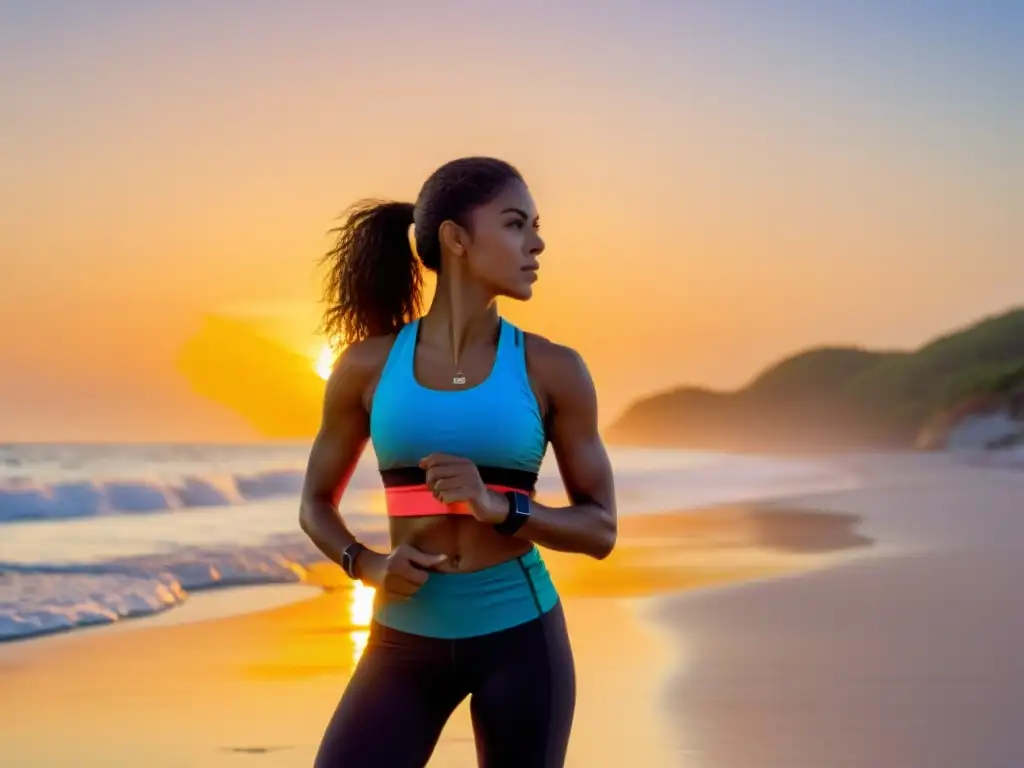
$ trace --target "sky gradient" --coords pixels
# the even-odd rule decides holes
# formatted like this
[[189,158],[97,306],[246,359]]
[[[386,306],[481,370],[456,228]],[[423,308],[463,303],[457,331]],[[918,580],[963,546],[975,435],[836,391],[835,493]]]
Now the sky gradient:
[[[455,156],[492,153],[520,166],[539,204],[547,246],[533,302],[501,307],[512,320],[580,350],[596,378],[605,424],[637,396],[682,383],[734,388],[781,355],[821,342],[903,347],[1024,300],[1024,5],[1001,2],[617,2],[422,3],[220,2],[7,2],[0,10],[0,440],[249,440],[266,433],[249,414],[264,390],[245,376],[247,410],[228,403],[241,355],[267,337],[312,363],[320,275],[317,264],[339,211],[361,196],[412,198],[434,167]],[[296,360],[267,359],[268,393],[294,376]]]

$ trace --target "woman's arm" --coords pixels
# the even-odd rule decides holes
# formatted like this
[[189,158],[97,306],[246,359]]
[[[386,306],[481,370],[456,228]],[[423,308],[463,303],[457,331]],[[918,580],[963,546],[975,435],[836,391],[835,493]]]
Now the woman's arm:
[[367,442],[369,434],[369,417],[363,400],[369,384],[379,367],[380,345],[374,339],[347,348],[339,358],[326,386],[321,424],[312,446],[308,461],[300,503],[300,526],[318,548],[330,559],[340,564],[343,551],[356,540],[346,526],[338,510],[338,503]]
[[[342,564],[342,554],[355,540],[339,512],[338,504],[369,438],[369,416],[366,400],[370,385],[380,372],[391,346],[392,337],[375,337],[348,347],[339,358],[327,383],[321,426],[311,449],[300,502],[300,526],[322,553],[337,563]],[[386,555],[369,549],[363,549],[354,562],[354,576],[384,591],[392,599],[404,599],[416,592],[429,577],[426,570],[446,560],[446,555],[424,553],[408,545],[402,545]]]
[[598,431],[598,410],[596,390],[585,363],[575,351],[532,335],[528,349],[531,354],[531,373],[547,395],[547,419],[550,440],[570,503],[569,507],[553,507],[532,501],[530,517],[515,535],[554,550],[583,553],[598,559],[606,558],[614,548],[617,535],[617,516],[612,468],[604,445]]

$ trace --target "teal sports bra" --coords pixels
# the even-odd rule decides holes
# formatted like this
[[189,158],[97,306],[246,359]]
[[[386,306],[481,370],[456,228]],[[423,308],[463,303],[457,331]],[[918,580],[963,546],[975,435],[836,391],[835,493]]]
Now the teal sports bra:
[[418,463],[430,453],[446,453],[474,461],[486,486],[501,492],[513,490],[532,494],[548,442],[541,412],[527,374],[524,333],[501,318],[496,358],[489,376],[478,385],[460,390],[437,390],[424,387],[414,377],[414,355],[420,324],[418,319],[402,326],[391,348],[372,398],[370,417],[370,437],[385,490],[388,516],[407,516],[469,514],[467,504],[445,504],[435,499],[425,483],[425,474]]

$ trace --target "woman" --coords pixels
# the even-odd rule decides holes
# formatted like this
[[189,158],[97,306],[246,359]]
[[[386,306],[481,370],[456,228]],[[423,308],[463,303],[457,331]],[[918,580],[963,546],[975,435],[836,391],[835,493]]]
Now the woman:
[[[583,363],[574,351],[518,329],[499,316],[495,298],[530,299],[543,248],[534,201],[516,168],[491,158],[466,158],[443,165],[423,185],[416,204],[372,201],[351,208],[329,257],[327,332],[348,342],[327,385],[321,428],[311,449],[301,504],[301,527],[327,556],[340,563],[349,576],[377,588],[369,642],[323,738],[316,766],[386,768],[425,766],[452,711],[468,695],[481,766],[563,766],[575,704],[574,664],[559,598],[536,546],[606,558],[615,544],[617,525],[612,473],[598,430],[595,389]],[[355,539],[338,512],[338,502],[368,439],[373,444],[385,490],[392,548],[389,553],[371,551]],[[571,507],[551,507],[533,501],[534,484],[548,441],[553,445]],[[420,318],[421,265],[437,274],[436,292],[428,312]],[[410,243],[409,228],[413,225],[418,262]]]

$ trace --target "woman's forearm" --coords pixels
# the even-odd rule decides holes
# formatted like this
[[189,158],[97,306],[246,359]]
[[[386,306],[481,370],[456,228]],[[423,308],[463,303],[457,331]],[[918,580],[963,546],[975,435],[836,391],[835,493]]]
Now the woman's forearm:
[[355,538],[345,524],[336,506],[330,502],[313,500],[303,500],[300,509],[300,526],[317,548],[327,557],[341,565],[343,551],[354,542]]
[[585,554],[598,559],[603,559],[609,555],[615,546],[617,535],[616,517],[613,512],[594,502],[583,503],[565,507],[552,507],[531,501],[531,511],[528,520],[515,535],[553,550]]

